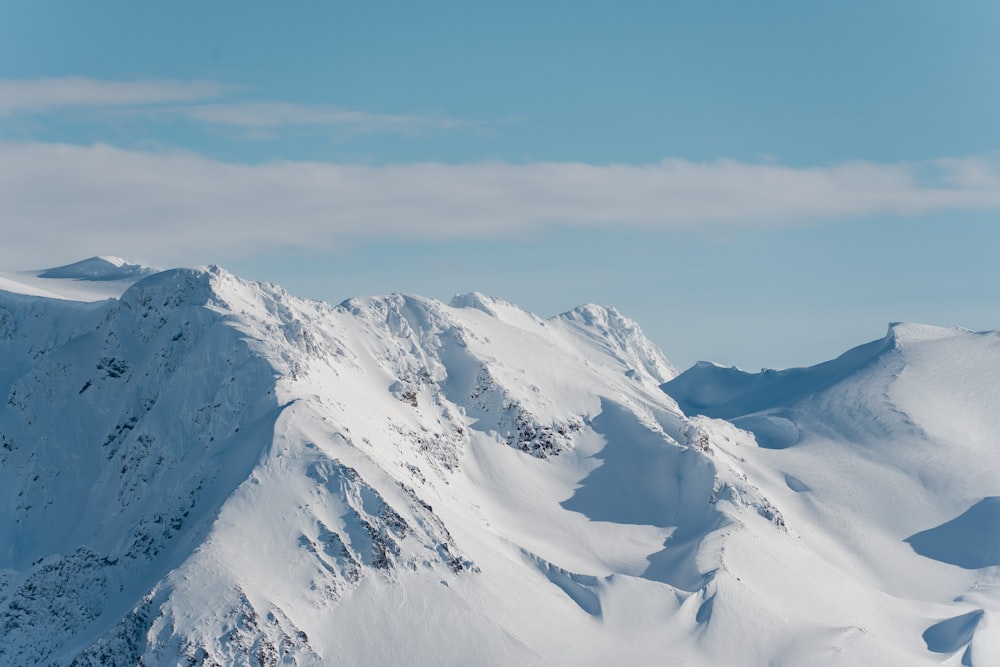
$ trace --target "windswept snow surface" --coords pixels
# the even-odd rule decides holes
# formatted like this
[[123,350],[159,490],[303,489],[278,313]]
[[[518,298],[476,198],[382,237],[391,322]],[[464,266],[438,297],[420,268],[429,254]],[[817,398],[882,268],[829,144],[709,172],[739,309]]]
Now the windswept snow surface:
[[[409,295],[352,299],[337,306],[294,298],[276,286],[247,282],[215,267],[152,272],[100,257],[0,289],[0,504],[0,665],[465,665],[875,665],[996,664],[996,543],[975,535],[976,526],[996,520],[998,466],[993,451],[1000,370],[997,336],[899,325],[883,340],[817,368],[758,377],[702,364],[680,376],[634,323],[613,309],[588,305],[546,320],[481,294],[459,295],[449,305]],[[44,280],[70,285],[128,282],[118,298],[96,299],[61,288],[39,293]],[[730,418],[686,416],[661,385],[689,411]],[[937,534],[958,546],[940,548]]]
[[[853,602],[857,625],[913,653],[891,664],[918,664],[920,643],[943,664],[1000,665],[1000,502],[1000,410],[1000,333],[896,323],[883,339],[855,348],[835,360],[809,368],[751,374],[702,362],[663,386],[687,412],[725,418],[755,434],[761,448],[747,451],[744,471],[765,487],[805,546],[835,569],[845,603],[852,599],[851,589],[865,592]],[[913,641],[912,632],[919,632],[923,641]]]

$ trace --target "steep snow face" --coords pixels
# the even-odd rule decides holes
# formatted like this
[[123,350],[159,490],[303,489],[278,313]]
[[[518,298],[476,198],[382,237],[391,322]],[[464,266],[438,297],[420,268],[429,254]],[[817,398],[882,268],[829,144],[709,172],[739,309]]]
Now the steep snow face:
[[[944,419],[916,389],[887,399],[887,388],[935,365],[942,337],[898,328],[886,342],[795,382],[776,381],[774,407],[721,381],[710,387],[732,407],[753,398],[754,416],[775,425],[784,449],[718,418],[686,416],[659,386],[676,372],[633,322],[609,308],[588,305],[546,320],[479,293],[457,297],[448,305],[411,295],[352,299],[333,307],[212,269],[165,271],[139,278],[118,298],[89,304],[0,292],[0,503],[0,663],[84,665],[553,664],[938,664],[951,653],[988,664],[990,579],[929,546],[927,530],[959,535],[995,508],[981,484],[980,505],[943,497],[964,463],[936,488],[929,472],[944,452],[920,449]],[[967,368],[947,380],[956,391],[993,348],[963,348],[964,333],[946,339],[967,353]],[[974,565],[994,558],[987,544]],[[990,420],[973,406],[967,419]],[[905,563],[897,573],[885,558]]]
[[1000,334],[900,323],[891,325],[885,338],[854,349],[834,361],[810,368],[749,374],[708,364],[699,364],[663,387],[689,412],[725,417],[754,433],[762,447],[747,457],[748,473],[772,481],[767,485],[790,525],[810,525],[802,540],[837,566],[844,576],[890,594],[909,607],[907,623],[919,629],[923,648],[954,664],[990,665],[1000,659],[1000,636],[989,625],[1000,609],[997,539],[1000,461],[995,438],[1000,429]]
[[207,531],[219,506],[249,473],[271,440],[277,409],[272,366],[251,351],[237,330],[224,321],[211,286],[213,274],[190,271],[169,271],[141,280],[119,301],[85,304],[0,295],[0,356],[8,362],[0,373],[6,401],[0,415],[0,485],[4,510],[0,531],[0,564],[6,573],[0,619],[5,639],[0,645],[0,663],[35,664],[52,659],[58,650],[97,623],[121,617],[160,578],[187,557]]
[[585,336],[602,342],[608,353],[630,366],[634,373],[643,373],[653,380],[662,383],[675,377],[678,373],[657,347],[649,342],[635,322],[623,316],[613,308],[587,304],[561,315],[559,319],[567,323]]

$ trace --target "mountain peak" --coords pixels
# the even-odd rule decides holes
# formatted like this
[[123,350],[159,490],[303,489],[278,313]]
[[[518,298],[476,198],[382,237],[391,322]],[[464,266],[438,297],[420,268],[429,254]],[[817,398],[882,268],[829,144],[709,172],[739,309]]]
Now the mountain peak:
[[948,327],[908,322],[893,322],[889,324],[886,338],[897,346],[952,337],[969,333],[970,331],[961,327]]
[[500,313],[505,310],[510,310],[521,311],[521,308],[509,302],[499,298],[489,296],[479,292],[474,291],[468,293],[455,295],[450,301],[448,305],[454,308],[474,308],[494,317],[499,317]]
[[82,302],[93,302],[120,297],[128,287],[145,277],[154,274],[159,270],[129,262],[117,256],[96,256],[73,263],[41,270],[0,273],[0,291],[23,295]]
[[667,382],[677,376],[677,372],[658,347],[648,340],[636,322],[620,313],[613,307],[589,303],[577,307],[554,318],[580,330],[592,332],[608,342],[613,354],[635,368],[641,368],[659,383]]
[[65,279],[91,281],[114,281],[137,278],[154,273],[154,269],[137,264],[130,263],[122,258],[113,256],[96,256],[73,263],[43,270],[36,275],[41,278],[54,279]]

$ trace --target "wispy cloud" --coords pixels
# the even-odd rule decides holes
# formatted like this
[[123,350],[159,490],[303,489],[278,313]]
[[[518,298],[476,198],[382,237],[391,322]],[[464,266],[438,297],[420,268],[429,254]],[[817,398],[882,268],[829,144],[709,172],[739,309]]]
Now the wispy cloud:
[[438,115],[396,114],[382,114],[348,110],[332,106],[294,104],[283,102],[248,102],[224,104],[207,104],[170,108],[166,112],[201,122],[250,128],[268,128],[298,125],[332,125],[351,126],[363,132],[395,132],[404,133],[426,129],[450,129],[469,126],[473,122]]
[[319,105],[249,99],[232,100],[234,94],[248,92],[244,87],[227,83],[207,81],[118,81],[71,77],[31,80],[0,79],[0,117],[18,114],[49,114],[81,109],[87,109],[107,112],[107,120],[118,120],[122,115],[153,120],[181,120],[202,124],[229,126],[245,129],[272,129],[295,126],[332,126],[359,134],[380,133],[413,134],[430,130],[447,130],[481,124],[438,114],[395,114],[346,109],[331,105]]
[[700,163],[674,159],[643,166],[560,163],[447,165],[438,163],[362,166],[315,162],[281,162],[259,165],[232,164],[188,153],[149,153],[98,145],[89,147],[32,143],[0,144],[0,219],[4,220],[5,236],[0,252],[3,266],[20,265],[57,254],[68,256],[114,252],[167,263],[218,260],[280,247],[333,248],[344,242],[384,238],[447,239],[487,238],[527,233],[548,227],[690,229],[708,226],[772,226],[880,215],[915,216],[941,211],[1000,210],[1000,177],[992,160],[978,157],[941,160],[917,164],[850,163],[809,168],[727,161]]
[[70,108],[109,108],[197,101],[217,98],[235,90],[237,86],[209,81],[127,81],[99,80],[75,77],[24,80],[10,79],[0,79],[0,116],[21,113],[58,111]]

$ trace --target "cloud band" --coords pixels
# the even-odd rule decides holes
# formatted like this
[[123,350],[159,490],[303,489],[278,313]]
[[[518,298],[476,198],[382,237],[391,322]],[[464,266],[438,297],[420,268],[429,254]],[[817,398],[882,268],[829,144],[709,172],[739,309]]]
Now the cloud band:
[[980,211],[1000,208],[1000,175],[991,159],[971,157],[914,164],[849,163],[807,168],[729,161],[698,163],[673,159],[647,165],[492,162],[454,165],[430,163],[365,166],[318,162],[279,162],[257,165],[232,164],[189,153],[153,153],[111,147],[39,143],[0,143],[0,211],[6,232],[0,256],[5,266],[32,260],[43,237],[51,240],[46,251],[72,257],[110,252],[164,262],[227,258],[276,247],[332,248],[344,242],[378,238],[449,239],[487,238],[543,227],[689,229],[707,225],[767,226],[876,215],[920,215],[943,211]]

